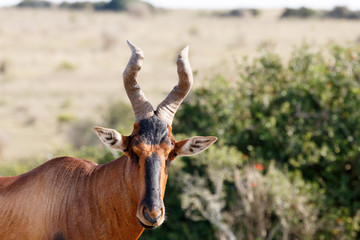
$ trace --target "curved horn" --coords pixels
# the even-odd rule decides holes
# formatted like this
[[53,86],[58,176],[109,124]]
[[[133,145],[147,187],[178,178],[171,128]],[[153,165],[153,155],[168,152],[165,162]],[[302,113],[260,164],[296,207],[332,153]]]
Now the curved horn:
[[161,119],[165,121],[170,125],[172,125],[173,118],[178,108],[190,90],[193,83],[193,77],[192,72],[188,58],[189,45],[179,53],[177,60],[177,70],[179,78],[179,82],[178,83],[164,100],[164,101],[159,104],[157,108],[156,113]]
[[154,113],[154,110],[152,106],[146,98],[139,85],[136,80],[137,79],[137,75],[141,68],[144,57],[142,50],[128,41],[127,42],[132,52],[131,57],[123,73],[123,80],[125,89],[132,106],[135,116],[135,122],[148,118],[152,117]]

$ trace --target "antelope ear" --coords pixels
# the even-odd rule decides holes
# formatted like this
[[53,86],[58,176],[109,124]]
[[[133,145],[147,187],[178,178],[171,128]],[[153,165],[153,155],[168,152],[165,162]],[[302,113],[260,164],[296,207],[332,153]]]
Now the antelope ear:
[[198,136],[190,138],[175,143],[174,156],[188,156],[197,154],[203,151],[209,147],[214,143],[216,142],[218,138],[216,137],[209,136],[205,137],[199,136]]
[[94,127],[94,129],[96,132],[96,133],[102,142],[107,146],[114,149],[118,150],[122,152],[126,149],[126,138],[128,137],[123,136],[115,130],[106,128],[98,127]]

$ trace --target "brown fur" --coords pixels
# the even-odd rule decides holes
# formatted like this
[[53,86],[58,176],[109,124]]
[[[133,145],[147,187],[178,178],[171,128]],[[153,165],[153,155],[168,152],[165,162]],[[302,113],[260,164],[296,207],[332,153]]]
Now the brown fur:
[[107,146],[120,151],[126,155],[107,164],[99,166],[86,160],[63,157],[54,159],[27,173],[14,177],[0,178],[0,240],[39,240],[43,239],[62,240],[68,239],[79,240],[93,240],[138,239],[145,227],[150,228],[161,226],[165,218],[165,210],[163,201],[168,174],[169,163],[178,155],[192,155],[204,150],[216,141],[216,137],[195,137],[176,143],[171,132],[171,125],[175,112],[189,91],[193,82],[192,73],[188,59],[188,46],[179,53],[177,63],[178,67],[179,83],[158,107],[155,112],[136,82],[137,73],[140,69],[144,58],[141,49],[128,42],[132,54],[128,64],[123,74],[124,84],[128,96],[133,107],[136,122],[131,137],[123,136],[115,130],[98,127],[94,128],[101,141]]
[[[132,135],[128,137],[122,136],[122,148],[125,155],[107,164],[99,165],[86,160],[67,157],[56,158],[49,161],[29,172],[15,177],[0,177],[0,240],[62,240],[66,239],[75,240],[127,240],[138,239],[143,231],[145,226],[150,227],[160,226],[164,220],[165,210],[163,201],[168,174],[169,162],[177,156],[177,152],[188,154],[188,150],[184,148],[188,141],[195,141],[200,138],[204,140],[198,142],[197,152],[201,152],[217,140],[213,137],[196,137],[178,142],[174,141],[170,126],[168,126],[168,136],[170,141],[165,141],[152,145],[139,141],[139,126],[136,122]],[[160,164],[160,185],[159,195],[153,196],[159,204],[156,208],[146,210],[144,202],[146,190],[146,163],[154,153]],[[154,219],[157,218],[156,222],[150,222],[144,211]],[[111,136],[105,131],[106,137]]]
[[137,239],[145,229],[139,225],[136,216],[138,198],[132,189],[137,180],[132,178],[131,170],[133,166],[125,156],[104,165],[99,165],[85,160],[66,157],[56,158],[27,173],[14,177],[0,178],[0,239],[8,240],[15,239],[30,240],[53,239],[56,234],[61,233],[65,239]]
[[[139,124],[135,123],[132,135],[128,137],[123,137],[123,143],[128,144],[128,149],[124,156],[104,165],[98,165],[90,161],[66,157],[55,158],[27,173],[13,177],[0,177],[0,240],[22,239],[27,240],[52,239],[74,239],[78,240],[96,239],[100,240],[123,239],[130,240],[139,238],[144,229],[138,222],[139,215],[143,208],[139,205],[145,194],[145,159],[155,152],[161,157],[161,173],[160,177],[161,189],[161,201],[163,200],[168,173],[167,157],[173,148],[167,144],[155,145],[148,145],[138,141]],[[134,154],[138,156],[138,163],[131,160]],[[169,127],[169,135],[173,139],[170,125]],[[132,139],[131,144],[128,139]]]

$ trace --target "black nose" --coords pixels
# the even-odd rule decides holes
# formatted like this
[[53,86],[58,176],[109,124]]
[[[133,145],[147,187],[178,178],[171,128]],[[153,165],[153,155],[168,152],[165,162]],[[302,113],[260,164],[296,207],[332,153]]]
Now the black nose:
[[145,207],[144,206],[143,213],[143,214],[146,220],[150,222],[152,224],[156,223],[161,216],[162,214],[162,209],[154,209],[150,211],[151,210],[149,210]]

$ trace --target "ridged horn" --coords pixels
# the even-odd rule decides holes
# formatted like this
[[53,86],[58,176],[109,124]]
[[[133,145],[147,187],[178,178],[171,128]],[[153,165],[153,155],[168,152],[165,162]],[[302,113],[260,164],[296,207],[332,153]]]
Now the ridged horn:
[[140,85],[136,82],[138,72],[140,71],[144,58],[142,50],[133,44],[128,40],[127,43],[131,50],[132,54],[130,59],[123,73],[123,80],[125,89],[132,106],[134,112],[135,118],[135,122],[152,117],[154,113],[154,110],[152,106],[146,98],[144,93],[142,91]]
[[190,90],[192,86],[193,82],[193,77],[192,72],[188,58],[189,45],[179,53],[177,60],[177,70],[179,78],[178,84],[176,85],[170,93],[158,106],[156,110],[156,115],[170,125],[171,125],[175,114],[178,108]]

